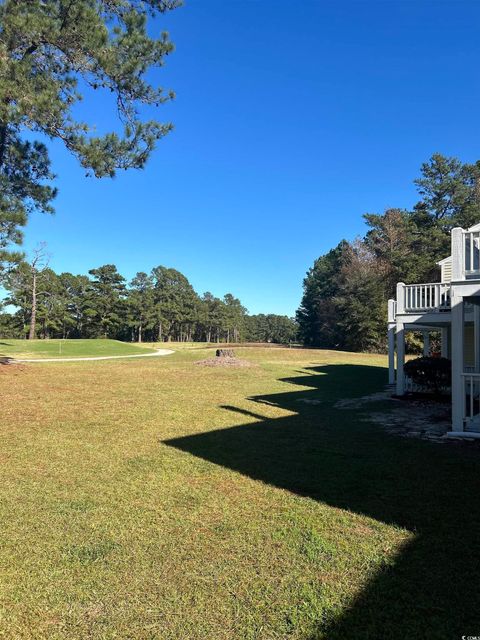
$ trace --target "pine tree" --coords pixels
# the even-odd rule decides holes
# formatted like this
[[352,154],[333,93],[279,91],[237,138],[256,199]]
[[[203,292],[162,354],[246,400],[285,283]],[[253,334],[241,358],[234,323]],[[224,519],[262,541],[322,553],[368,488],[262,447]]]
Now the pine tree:
[[88,330],[91,337],[113,338],[117,336],[120,329],[125,322],[126,313],[125,292],[125,279],[119,274],[115,265],[108,264],[89,271],[92,278],[86,298],[85,313],[88,323]]
[[128,298],[130,325],[136,333],[137,342],[142,342],[145,332],[153,328],[156,319],[154,293],[152,277],[143,272],[138,272],[131,282],[128,294]]
[[[165,58],[173,49],[167,33],[161,33],[154,39],[147,31],[148,18],[175,8],[178,0],[30,0],[4,0],[0,4],[0,262],[19,260],[19,254],[9,251],[10,244],[20,244],[22,239],[21,229],[31,211],[52,212],[52,201],[57,191],[49,184],[53,178],[47,148],[43,141],[30,141],[31,131],[45,139],[60,139],[88,173],[98,177],[113,176],[118,169],[143,168],[157,141],[171,130],[172,124],[141,119],[139,106],[157,106],[173,98],[173,93],[151,85],[145,76],[149,70],[163,65]],[[77,105],[84,95],[88,98],[99,91],[113,97],[119,126],[98,136],[92,126],[78,117]]]

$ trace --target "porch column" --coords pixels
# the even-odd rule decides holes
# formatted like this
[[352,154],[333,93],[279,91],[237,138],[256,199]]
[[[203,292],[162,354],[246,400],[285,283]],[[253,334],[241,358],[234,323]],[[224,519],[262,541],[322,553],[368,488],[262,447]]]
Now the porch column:
[[474,304],[473,307],[474,331],[474,360],[475,372],[478,373],[480,372],[480,307],[478,304]]
[[397,321],[396,326],[397,359],[397,369],[396,392],[400,396],[405,394],[405,378],[404,374],[405,352],[405,325]]
[[430,335],[428,331],[424,331],[423,334],[423,356],[427,357],[428,356],[430,355]]
[[452,430],[456,432],[460,432],[464,430],[464,407],[465,403],[463,383],[464,357],[464,308],[463,298],[454,294],[454,288],[452,288],[451,309],[451,338],[452,380]]
[[388,303],[388,366],[389,370],[388,377],[388,384],[394,384],[395,382],[395,310],[395,300],[389,300]]
[[464,270],[465,268],[464,241],[463,228],[456,227],[451,230],[451,243],[452,265],[452,281],[464,280],[465,276]]
[[444,326],[441,330],[441,355],[444,359],[449,357],[448,342],[448,328]]

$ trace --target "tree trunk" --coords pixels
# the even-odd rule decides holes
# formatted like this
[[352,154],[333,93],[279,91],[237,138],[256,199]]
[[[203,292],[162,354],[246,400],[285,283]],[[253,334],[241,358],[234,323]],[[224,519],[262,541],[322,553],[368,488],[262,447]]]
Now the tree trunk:
[[138,342],[141,343],[142,341],[142,326],[140,323],[138,330]]
[[35,269],[33,273],[32,290],[32,305],[30,322],[29,337],[28,339],[31,340],[35,338],[36,324],[37,299],[37,289],[36,291],[37,283],[37,275]]
[[234,349],[217,349],[216,352],[216,357],[222,358],[223,357],[231,358],[235,358],[235,354],[233,350]]

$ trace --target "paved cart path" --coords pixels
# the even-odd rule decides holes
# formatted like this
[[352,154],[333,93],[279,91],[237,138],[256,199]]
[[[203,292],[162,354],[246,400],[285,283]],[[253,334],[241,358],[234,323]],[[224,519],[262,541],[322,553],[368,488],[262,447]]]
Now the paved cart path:
[[73,357],[65,358],[61,357],[55,358],[19,359],[13,358],[9,359],[11,363],[34,363],[57,362],[67,362],[88,361],[111,360],[115,359],[134,358],[165,356],[174,353],[174,351],[169,349],[158,349],[151,353],[128,355],[107,356],[87,357]]

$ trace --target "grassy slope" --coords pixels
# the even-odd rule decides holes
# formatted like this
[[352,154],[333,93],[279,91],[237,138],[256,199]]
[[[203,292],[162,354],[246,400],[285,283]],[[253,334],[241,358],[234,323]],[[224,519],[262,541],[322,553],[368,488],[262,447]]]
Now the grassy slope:
[[[384,357],[289,349],[237,349],[238,354],[259,364],[251,369],[204,369],[191,364],[211,352],[186,351],[161,359],[0,368],[0,523],[0,637],[42,640],[87,638],[151,640],[326,639],[451,638],[479,632],[480,604],[476,586],[479,548],[479,459],[465,446],[438,445],[393,437],[360,420],[358,411],[336,410],[334,400],[374,392],[385,382]],[[305,404],[301,399],[317,399],[321,404]]]
[[144,353],[153,349],[139,345],[106,339],[96,339],[60,340],[56,339],[31,341],[23,340],[0,339],[0,356],[9,356],[19,358],[83,357],[132,355]]

